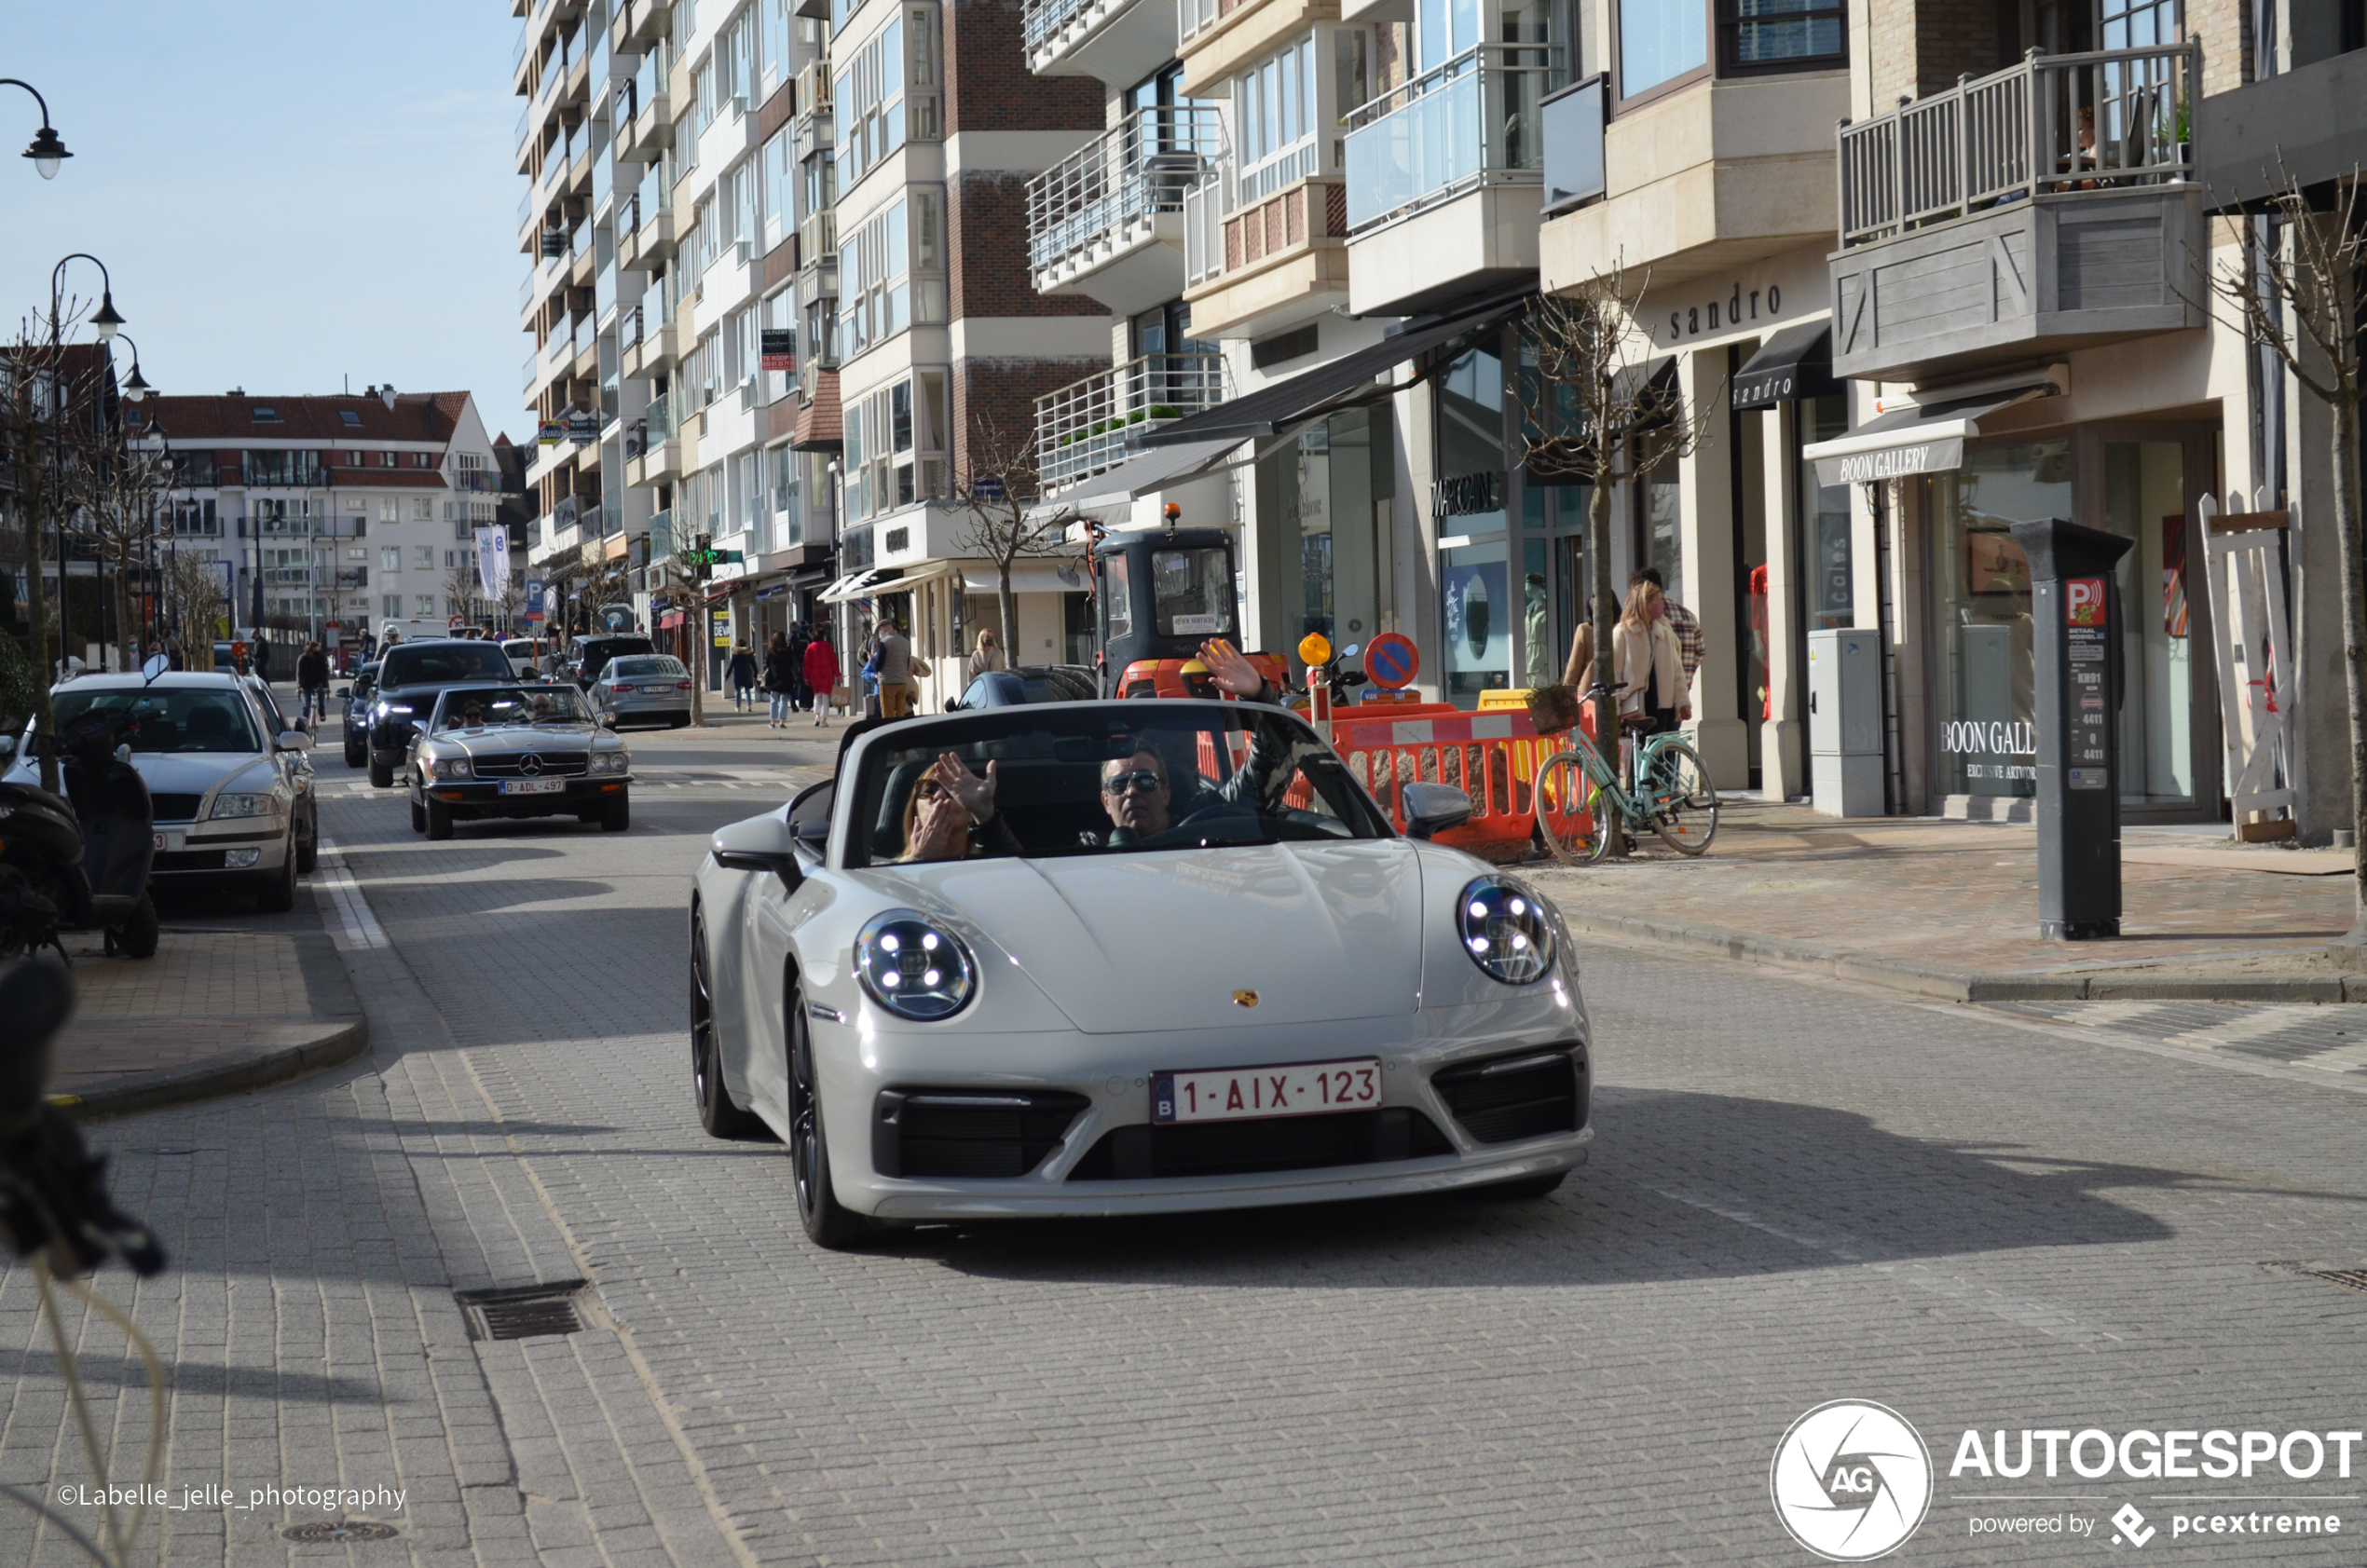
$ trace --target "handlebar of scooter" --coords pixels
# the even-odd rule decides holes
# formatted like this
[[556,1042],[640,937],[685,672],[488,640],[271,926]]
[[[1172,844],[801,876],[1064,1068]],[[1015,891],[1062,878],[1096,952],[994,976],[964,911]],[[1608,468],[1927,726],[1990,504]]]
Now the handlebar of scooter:
[[18,1258],[44,1252],[53,1271],[68,1279],[92,1271],[112,1255],[145,1277],[164,1269],[165,1254],[143,1223],[116,1209],[106,1184],[106,1159],[90,1154],[75,1124],[48,1101],[58,1034],[73,1010],[73,990],[64,971],[51,963],[24,959],[0,973],[0,1013],[12,1026],[0,1044],[0,1246]]

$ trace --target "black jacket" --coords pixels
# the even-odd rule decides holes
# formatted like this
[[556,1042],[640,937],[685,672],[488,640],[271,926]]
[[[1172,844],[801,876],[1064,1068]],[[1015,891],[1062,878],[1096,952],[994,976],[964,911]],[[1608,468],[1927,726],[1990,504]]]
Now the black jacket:
[[296,678],[300,689],[313,689],[327,687],[330,676],[329,660],[324,652],[307,652],[297,661]]
[[769,650],[765,657],[763,670],[765,689],[769,691],[781,694],[791,693],[799,683],[801,672],[796,655],[787,650]]

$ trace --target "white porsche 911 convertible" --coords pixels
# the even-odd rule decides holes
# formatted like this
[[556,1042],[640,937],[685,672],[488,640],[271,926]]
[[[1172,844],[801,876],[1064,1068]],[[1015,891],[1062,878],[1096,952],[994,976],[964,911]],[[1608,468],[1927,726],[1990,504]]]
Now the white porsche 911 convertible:
[[1403,838],[1332,750],[1296,716],[1274,707],[1211,700],[1038,704],[903,721],[861,735],[834,777],[778,810],[720,829],[697,873],[691,914],[691,1070],[701,1123],[718,1138],[777,1135],[788,1145],[800,1218],[814,1241],[841,1248],[882,1223],[967,1218],[1170,1212],[1485,1187],[1514,1196],[1547,1193],[1585,1158],[1592,1137],[1589,1029],[1559,918],[1516,878],[1426,839],[1469,815],[1469,798],[1438,784],[1400,785],[1411,833]]

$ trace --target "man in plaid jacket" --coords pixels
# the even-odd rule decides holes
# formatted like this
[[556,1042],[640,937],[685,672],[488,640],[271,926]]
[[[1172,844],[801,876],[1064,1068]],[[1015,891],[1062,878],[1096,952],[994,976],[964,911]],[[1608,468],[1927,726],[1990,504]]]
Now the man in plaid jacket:
[[1662,590],[1665,600],[1667,619],[1677,641],[1685,689],[1690,692],[1693,689],[1694,675],[1703,660],[1706,644],[1696,614],[1668,595],[1662,574],[1657,566],[1648,566],[1636,574]]

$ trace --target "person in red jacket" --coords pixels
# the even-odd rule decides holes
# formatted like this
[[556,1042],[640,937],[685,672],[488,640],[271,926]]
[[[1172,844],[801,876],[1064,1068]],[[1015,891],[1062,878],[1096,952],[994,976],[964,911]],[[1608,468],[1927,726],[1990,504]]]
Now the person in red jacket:
[[829,641],[828,628],[817,628],[814,637],[805,649],[803,666],[804,680],[813,692],[814,725],[827,729],[832,691],[839,680],[841,671],[837,654]]

